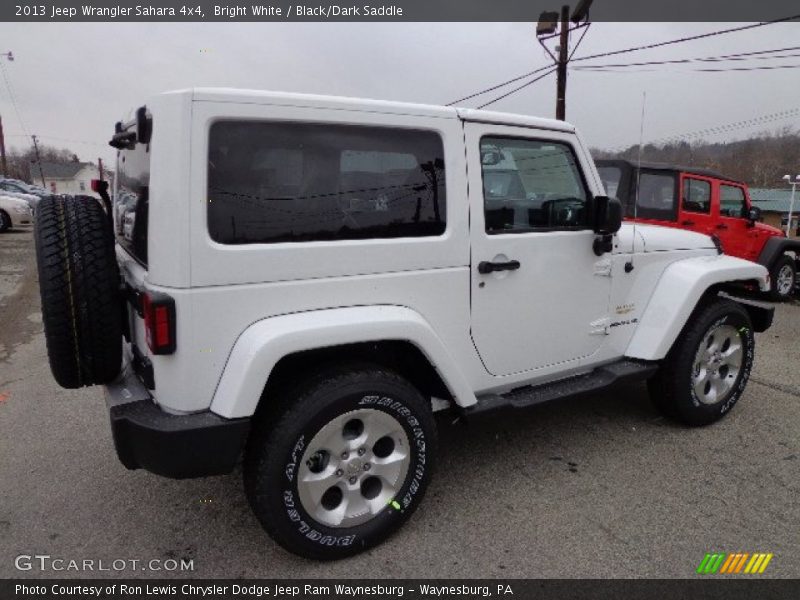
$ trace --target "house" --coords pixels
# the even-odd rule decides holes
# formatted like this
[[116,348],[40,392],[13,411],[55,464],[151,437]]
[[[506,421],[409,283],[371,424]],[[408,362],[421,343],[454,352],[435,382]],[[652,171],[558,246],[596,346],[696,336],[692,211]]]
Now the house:
[[[750,195],[753,205],[761,209],[764,223],[785,230],[786,228],[791,201],[791,189],[781,189],[749,188]],[[790,235],[799,237],[798,230],[800,226],[800,192],[796,192],[792,213],[792,225],[790,229]]]
[[[31,179],[38,183],[43,176],[45,183],[44,187],[50,192],[60,194],[93,194],[91,187],[91,180],[100,178],[98,166],[94,162],[77,162],[59,163],[42,162],[41,166],[37,163],[31,163]],[[110,173],[104,169],[104,178],[109,180]]]

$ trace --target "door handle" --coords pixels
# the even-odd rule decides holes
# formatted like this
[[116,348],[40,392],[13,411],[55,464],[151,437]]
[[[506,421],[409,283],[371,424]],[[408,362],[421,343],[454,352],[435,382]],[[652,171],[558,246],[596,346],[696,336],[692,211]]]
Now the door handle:
[[498,271],[505,271],[516,270],[520,268],[520,262],[516,260],[511,260],[506,262],[497,262],[481,261],[478,265],[478,272],[482,274],[487,274]]
[[716,228],[720,230],[727,230],[728,228],[728,226],[726,224],[722,223],[720,224],[718,224]]
[[695,222],[694,221],[686,220],[681,222],[681,225],[686,226],[694,226],[695,224]]

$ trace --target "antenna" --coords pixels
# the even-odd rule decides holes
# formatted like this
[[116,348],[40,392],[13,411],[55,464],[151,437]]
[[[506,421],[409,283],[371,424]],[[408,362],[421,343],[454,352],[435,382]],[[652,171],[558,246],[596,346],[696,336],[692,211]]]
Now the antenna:
[[634,218],[632,231],[631,254],[630,261],[625,266],[625,271],[630,272],[634,269],[633,258],[635,253],[636,227],[637,221],[640,189],[641,167],[643,147],[644,127],[646,100],[646,91],[643,91],[642,107],[640,125],[640,135],[638,149],[636,176],[636,191],[634,199]]

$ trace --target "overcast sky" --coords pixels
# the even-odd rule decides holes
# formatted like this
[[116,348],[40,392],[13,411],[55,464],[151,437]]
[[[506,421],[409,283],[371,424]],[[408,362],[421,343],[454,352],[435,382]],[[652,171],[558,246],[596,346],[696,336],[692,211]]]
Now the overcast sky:
[[[536,41],[532,23],[405,23],[401,24],[299,23],[276,24],[212,23],[161,24],[127,23],[99,24],[72,23],[20,24],[0,23],[0,52],[13,51],[15,62],[3,62],[28,133],[38,134],[44,143],[72,148],[83,160],[112,159],[113,153],[106,144],[116,120],[157,92],[196,86],[220,86],[330,94],[442,104],[549,63]],[[643,89],[647,91],[645,142],[800,107],[800,70],[711,73],[688,72],[689,66],[677,65],[626,74],[571,71],[568,84],[567,119],[578,126],[592,147],[610,148],[638,142]],[[800,23],[783,23],[662,48],[593,61],[597,64],[710,56],[800,45]],[[718,23],[595,23],[575,56],[656,42],[739,25]],[[493,105],[492,109],[550,117],[554,115],[555,77],[551,76]],[[28,143],[4,82],[0,79],[0,108],[8,145],[18,147]],[[797,118],[712,138],[716,140],[740,138],[756,131],[799,124]],[[493,92],[479,99],[487,102],[500,92]],[[781,64],[800,64],[800,58],[789,59]],[[478,106],[476,99],[464,105]]]

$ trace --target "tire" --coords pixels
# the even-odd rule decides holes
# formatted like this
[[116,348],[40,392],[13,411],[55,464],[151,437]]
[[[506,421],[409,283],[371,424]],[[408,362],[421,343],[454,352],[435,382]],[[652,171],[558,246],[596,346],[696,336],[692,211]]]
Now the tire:
[[[690,426],[702,426],[715,422],[727,414],[739,400],[749,379],[754,357],[754,335],[749,315],[742,306],[729,300],[716,299],[697,310],[685,327],[655,377],[648,382],[649,392],[657,408],[665,415]],[[732,350],[736,345],[740,348],[738,365]],[[717,349],[710,355],[702,352],[702,346]]]
[[9,215],[4,211],[0,209],[0,233],[3,233],[10,229],[11,225],[11,220]]
[[[430,405],[412,385],[395,373],[373,365],[351,364],[320,372],[305,382],[273,396],[285,398],[284,410],[278,408],[260,416],[245,452],[244,471],[245,491],[253,511],[269,535],[286,550],[303,557],[321,560],[335,560],[359,553],[385,540],[408,519],[421,501],[433,471],[437,442],[436,428]],[[371,503],[375,514],[361,515],[349,507]],[[324,474],[322,484],[314,487],[302,481],[314,478],[317,473]],[[393,470],[382,464],[384,460],[396,465]],[[406,459],[401,458],[405,445]],[[341,455],[347,449],[346,461]]]
[[84,196],[49,196],[40,201],[34,230],[43,320],[50,367],[56,381],[63,387],[71,389],[112,382],[119,372],[122,359],[122,322],[119,306],[119,275],[111,229],[103,209],[95,198]]
[[794,292],[796,277],[796,269],[795,264],[791,257],[786,255],[781,255],[775,262],[770,271],[771,286],[770,295],[771,299],[775,301],[783,301],[791,298]]

